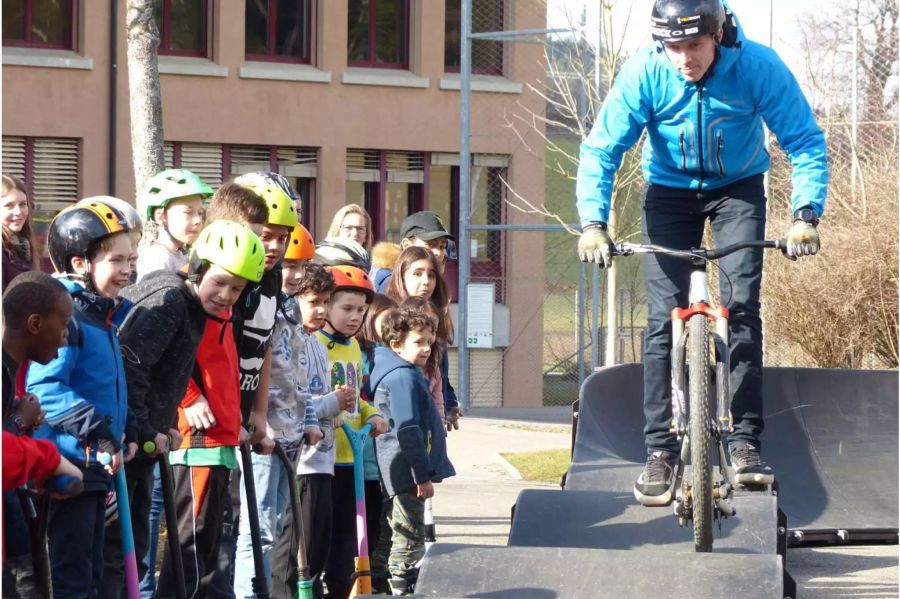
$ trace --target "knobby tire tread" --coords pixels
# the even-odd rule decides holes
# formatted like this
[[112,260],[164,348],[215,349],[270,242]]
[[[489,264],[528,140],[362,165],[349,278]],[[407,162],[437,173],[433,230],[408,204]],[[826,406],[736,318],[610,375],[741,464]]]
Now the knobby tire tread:
[[708,321],[704,314],[696,314],[689,320],[689,338],[688,373],[689,383],[690,449],[692,469],[692,487],[693,521],[695,548],[696,552],[708,552],[712,551],[713,533],[713,514],[711,446],[709,389],[710,381],[710,357]]

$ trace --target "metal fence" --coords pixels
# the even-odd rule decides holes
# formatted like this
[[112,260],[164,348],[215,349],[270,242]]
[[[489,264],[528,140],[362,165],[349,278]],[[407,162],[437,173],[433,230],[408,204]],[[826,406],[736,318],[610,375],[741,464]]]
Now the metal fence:
[[[616,288],[608,288],[608,274],[580,264],[575,257],[575,178],[580,140],[587,134],[615,73],[628,54],[621,41],[621,14],[610,9],[614,2],[586,2],[570,11],[567,22],[548,18],[548,3],[536,0],[462,1],[460,6],[463,37],[460,55],[461,116],[460,207],[460,262],[461,290],[468,284],[494,283],[495,303],[507,309],[509,334],[488,374],[478,367],[480,348],[460,349],[460,393],[478,405],[479,391],[491,374],[503,377],[503,405],[520,403],[515,383],[520,377],[532,382],[539,368],[542,405],[571,403],[583,378],[597,365],[640,360],[646,308],[640,259],[617,261]],[[756,41],[771,44],[794,70],[827,134],[831,168],[830,200],[821,226],[823,253],[814,259],[791,262],[772,256],[767,261],[763,296],[766,365],[879,367],[896,366],[897,327],[898,65],[897,0],[862,0],[851,5],[831,0]],[[619,174],[613,210],[617,239],[633,238],[639,230],[641,180],[638,154],[628,153]],[[791,187],[789,162],[773,137],[771,144],[772,167],[768,181],[770,236],[783,237],[789,225]],[[497,128],[515,130],[518,143],[506,147],[502,158],[483,154]],[[515,109],[495,110],[488,102],[471,102],[472,94],[518,93]],[[461,291],[459,327],[465,332],[472,307]],[[634,13],[634,22],[647,16]]]

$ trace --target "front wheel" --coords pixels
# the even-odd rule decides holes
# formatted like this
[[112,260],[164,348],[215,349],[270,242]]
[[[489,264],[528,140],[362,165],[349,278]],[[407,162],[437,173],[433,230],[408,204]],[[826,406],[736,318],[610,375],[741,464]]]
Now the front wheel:
[[690,420],[689,429],[692,472],[692,506],[695,552],[708,552],[712,551],[713,503],[711,443],[709,389],[710,381],[710,358],[708,321],[704,314],[695,314],[689,321],[688,375],[689,379],[689,412]]

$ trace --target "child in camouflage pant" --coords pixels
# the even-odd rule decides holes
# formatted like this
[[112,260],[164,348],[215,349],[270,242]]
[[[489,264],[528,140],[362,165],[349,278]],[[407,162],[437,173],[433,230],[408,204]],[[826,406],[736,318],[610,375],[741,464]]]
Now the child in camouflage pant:
[[393,595],[403,595],[412,593],[417,577],[416,564],[425,554],[425,500],[434,494],[434,483],[454,475],[455,471],[446,454],[446,438],[440,417],[428,391],[428,384],[420,369],[428,361],[438,322],[430,314],[405,302],[386,316],[382,328],[383,339],[387,347],[377,347],[370,383],[378,411],[390,425],[390,430],[376,439],[376,452],[383,483],[388,496],[393,497],[393,508],[390,520],[393,533],[389,566]]

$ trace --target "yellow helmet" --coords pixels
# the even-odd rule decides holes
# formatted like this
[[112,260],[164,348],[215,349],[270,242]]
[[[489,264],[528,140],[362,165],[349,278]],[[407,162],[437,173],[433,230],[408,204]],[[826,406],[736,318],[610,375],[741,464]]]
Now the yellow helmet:
[[248,228],[238,223],[226,220],[217,220],[204,227],[192,248],[192,257],[216,265],[232,274],[256,283],[261,280],[265,267],[265,250],[259,237]]
[[263,199],[268,209],[268,224],[283,226],[293,230],[298,224],[297,211],[292,198],[288,195],[276,181],[262,173],[253,172],[235,178],[235,183],[253,191]]

